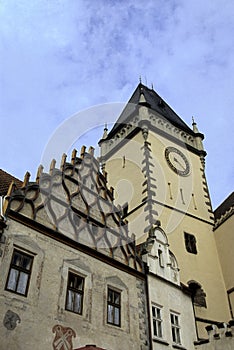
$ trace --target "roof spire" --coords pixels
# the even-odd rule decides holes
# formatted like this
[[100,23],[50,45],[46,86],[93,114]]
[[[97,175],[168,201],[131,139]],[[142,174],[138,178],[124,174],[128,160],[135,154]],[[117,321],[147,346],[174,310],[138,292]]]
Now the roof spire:
[[[195,133],[195,137],[197,148],[201,151],[205,152],[204,149],[202,140],[204,139],[204,135],[199,131],[196,123],[194,119],[194,117],[192,117],[192,121],[193,131]],[[204,157],[203,158],[204,160]]]
[[139,83],[141,84],[142,83],[141,74],[139,77]]

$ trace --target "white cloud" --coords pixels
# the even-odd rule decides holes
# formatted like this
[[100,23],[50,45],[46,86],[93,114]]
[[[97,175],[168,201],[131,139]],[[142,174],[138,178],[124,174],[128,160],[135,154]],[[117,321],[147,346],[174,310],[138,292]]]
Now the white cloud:
[[[1,167],[21,178],[26,170],[35,171],[45,144],[56,127],[65,119],[81,109],[100,103],[115,101],[127,101],[137,84],[139,75],[150,85],[154,82],[154,87],[188,124],[191,120],[191,116],[195,114],[200,130],[206,134],[206,147],[208,151],[207,170],[212,194],[216,206],[232,190],[233,168],[231,157],[233,124],[232,109],[233,96],[232,89],[234,74],[234,49],[232,43],[234,28],[234,2],[217,0],[209,1],[175,1],[155,0],[144,2],[138,0],[118,1],[99,0],[95,1],[79,0],[53,1],[2,0],[0,6],[0,53],[1,61],[0,72],[1,78],[0,117],[4,134],[0,141],[0,148],[5,150],[1,160]],[[220,158],[224,159],[222,165],[223,183],[220,187]]]

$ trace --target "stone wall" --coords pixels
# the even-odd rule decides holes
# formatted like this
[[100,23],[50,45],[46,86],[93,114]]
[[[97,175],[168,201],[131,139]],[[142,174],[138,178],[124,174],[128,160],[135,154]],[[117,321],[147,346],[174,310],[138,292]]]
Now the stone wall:
[[[58,350],[64,337],[76,348],[90,344],[95,344],[105,349],[120,350],[125,348],[135,350],[147,349],[147,323],[141,321],[145,311],[143,291],[144,279],[142,274],[128,267],[126,272],[124,265],[116,267],[114,262],[106,261],[99,255],[87,254],[76,248],[36,231],[29,227],[13,220],[7,220],[8,227],[4,232],[4,242],[1,247],[3,253],[0,259],[0,320],[3,325],[0,330],[1,347],[5,349],[18,350],[28,350],[41,348]],[[27,296],[17,294],[5,289],[12,256],[14,249],[24,252],[33,256],[32,272]],[[83,311],[81,315],[65,310],[65,304],[69,270],[85,278],[84,289]],[[121,327],[115,326],[107,323],[107,290],[108,286],[121,293]],[[139,299],[143,303],[139,314]],[[138,294],[140,284],[140,295]]]
[[206,328],[208,336],[208,340],[202,341],[201,342],[196,344],[195,349],[200,350],[233,350],[234,348],[234,320],[231,320],[228,324],[224,323],[217,324],[219,325],[217,326],[213,325],[211,326],[207,326]]

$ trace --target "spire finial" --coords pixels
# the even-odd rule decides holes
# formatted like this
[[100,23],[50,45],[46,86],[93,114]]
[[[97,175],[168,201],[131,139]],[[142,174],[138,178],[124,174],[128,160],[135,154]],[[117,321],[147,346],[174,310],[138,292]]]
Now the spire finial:
[[151,85],[151,89],[154,90],[154,87],[152,82]]
[[108,135],[108,131],[107,124],[106,122],[104,126],[104,130],[103,134],[102,139],[106,139]]
[[38,183],[39,185],[41,175],[43,171],[43,167],[41,164],[38,168],[36,179],[36,183]]
[[199,133],[199,131],[197,125],[193,116],[192,117],[192,122],[193,130],[195,133]]
[[27,171],[25,174],[23,183],[22,187],[26,187],[28,184],[30,177],[31,174]]
[[141,75],[140,74],[139,79],[140,85],[142,82]]

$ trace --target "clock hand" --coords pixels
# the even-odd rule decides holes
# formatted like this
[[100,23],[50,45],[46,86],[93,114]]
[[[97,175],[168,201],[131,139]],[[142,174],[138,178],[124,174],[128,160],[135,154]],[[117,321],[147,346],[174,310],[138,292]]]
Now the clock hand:
[[174,156],[174,161],[178,163],[183,169],[184,171],[186,169],[182,163],[181,165],[181,162],[175,157]]

